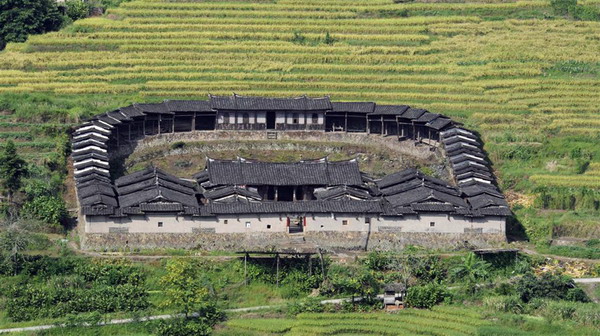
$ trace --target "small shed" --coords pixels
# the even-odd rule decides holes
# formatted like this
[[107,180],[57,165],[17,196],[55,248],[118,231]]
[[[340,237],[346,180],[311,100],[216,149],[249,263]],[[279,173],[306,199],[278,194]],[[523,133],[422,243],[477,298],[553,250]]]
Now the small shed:
[[384,310],[390,311],[404,308],[404,302],[406,295],[406,285],[399,283],[391,283],[384,286],[384,293],[383,298]]

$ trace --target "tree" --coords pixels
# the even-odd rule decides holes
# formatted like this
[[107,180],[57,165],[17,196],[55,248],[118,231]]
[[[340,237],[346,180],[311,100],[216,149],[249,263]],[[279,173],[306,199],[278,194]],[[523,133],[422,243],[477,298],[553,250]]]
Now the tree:
[[180,319],[174,319],[161,322],[158,327],[157,333],[164,336],[177,335],[209,335],[211,328],[221,317],[221,313],[217,308],[214,300],[210,297],[208,289],[202,284],[200,274],[200,268],[195,265],[190,261],[181,259],[173,259],[168,262],[166,267],[167,273],[161,280],[161,284],[164,286],[167,299],[163,305],[174,309],[178,312],[184,314],[184,318]]
[[469,291],[474,292],[476,289],[476,285],[479,281],[484,280],[488,277],[489,273],[490,264],[484,260],[478,259],[474,253],[469,253],[466,257],[462,257],[462,263],[451,270],[451,274],[454,279],[462,280]]
[[441,285],[436,283],[429,283],[429,284],[418,286],[413,286],[408,288],[406,302],[409,307],[422,308],[429,309],[435,305],[441,302],[448,296],[447,289]]
[[0,185],[5,191],[7,193],[9,202],[12,201],[12,195],[21,188],[21,180],[27,173],[26,165],[25,161],[18,156],[15,145],[12,141],[9,140],[4,147],[4,151],[0,153]]
[[39,34],[60,29],[64,19],[59,10],[55,0],[0,0],[0,50],[4,48],[5,44],[9,42],[24,42],[27,38],[29,34]]
[[521,300],[527,303],[534,298],[542,298],[558,300],[565,300],[580,301],[585,302],[589,300],[583,291],[578,290],[573,280],[565,275],[548,273],[545,273],[540,276],[536,276],[532,274],[527,274],[520,278],[516,285],[516,290]]
[[19,258],[24,251],[27,250],[28,246],[32,240],[32,232],[38,228],[38,223],[34,221],[25,221],[18,217],[16,211],[10,211],[0,222],[0,250],[5,259],[5,263],[9,265],[15,275],[18,273],[19,265]]

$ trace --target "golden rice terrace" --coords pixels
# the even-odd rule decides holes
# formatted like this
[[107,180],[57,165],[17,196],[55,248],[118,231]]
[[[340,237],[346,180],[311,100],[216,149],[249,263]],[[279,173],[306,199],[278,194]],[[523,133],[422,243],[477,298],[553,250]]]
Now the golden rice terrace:
[[[543,142],[555,138],[576,138],[587,143],[598,142],[600,87],[599,72],[600,22],[567,20],[562,18],[543,19],[553,11],[547,0],[509,1],[490,0],[458,3],[421,1],[396,3],[392,0],[348,0],[205,1],[145,0],[126,2],[99,17],[81,20],[59,32],[30,37],[27,43],[8,45],[0,58],[0,93],[25,92],[45,92],[74,98],[93,94],[107,97],[104,101],[122,100],[115,107],[127,102],[206,97],[206,93],[266,96],[329,95],[337,100],[367,101],[418,106],[454,117],[481,132],[492,161],[499,169],[500,182],[510,188],[518,182],[506,181],[517,167],[517,175],[539,185],[562,187],[600,187],[596,172],[600,153],[584,153],[585,167],[574,166],[581,155],[550,162],[538,153]],[[521,165],[509,164],[510,159],[529,161],[537,155],[543,159]]]

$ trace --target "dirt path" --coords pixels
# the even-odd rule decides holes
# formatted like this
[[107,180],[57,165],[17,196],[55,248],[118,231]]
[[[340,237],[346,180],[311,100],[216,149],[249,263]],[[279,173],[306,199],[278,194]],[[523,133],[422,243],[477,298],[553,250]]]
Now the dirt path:
[[600,260],[596,259],[589,259],[581,258],[567,257],[548,254],[543,254],[533,250],[525,248],[520,248],[521,252],[532,255],[536,255],[548,258],[551,258],[563,261],[577,261],[589,263],[600,263]]

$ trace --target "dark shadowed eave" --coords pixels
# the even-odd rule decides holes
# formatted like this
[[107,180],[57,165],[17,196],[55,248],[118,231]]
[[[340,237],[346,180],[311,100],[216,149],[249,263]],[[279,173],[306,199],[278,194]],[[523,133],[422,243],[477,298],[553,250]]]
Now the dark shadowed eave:
[[301,214],[308,213],[381,213],[383,210],[380,200],[370,201],[348,200],[342,201],[309,201],[287,202],[256,202],[248,203],[244,202],[228,203],[212,203],[206,206],[211,214],[240,214],[263,213],[297,213]]

